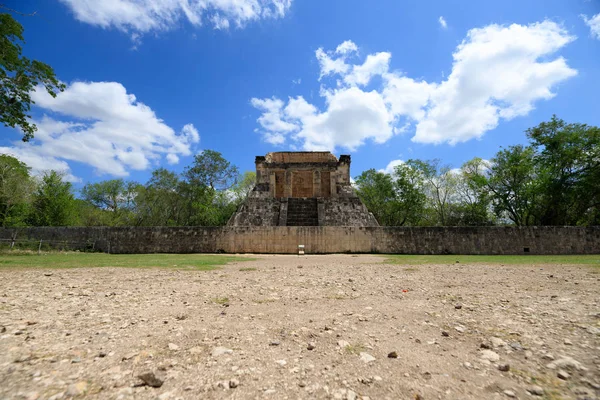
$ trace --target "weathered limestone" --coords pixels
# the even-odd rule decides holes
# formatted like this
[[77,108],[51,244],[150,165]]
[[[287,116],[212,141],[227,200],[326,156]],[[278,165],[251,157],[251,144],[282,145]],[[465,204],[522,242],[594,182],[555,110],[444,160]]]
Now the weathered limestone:
[[350,184],[350,155],[343,155],[338,159],[329,152],[276,152],[261,156],[257,156],[255,161],[257,178],[256,186],[245,202],[229,220],[227,226],[379,226],[376,220],[360,200]]
[[41,240],[61,249],[68,244],[70,249],[92,249],[113,253],[263,253],[298,254],[298,245],[304,245],[306,254],[349,253],[432,254],[600,254],[600,226],[591,227],[371,227],[325,226],[254,226],[250,227],[60,227],[0,228],[0,239],[7,241],[11,239],[28,239],[37,243]]

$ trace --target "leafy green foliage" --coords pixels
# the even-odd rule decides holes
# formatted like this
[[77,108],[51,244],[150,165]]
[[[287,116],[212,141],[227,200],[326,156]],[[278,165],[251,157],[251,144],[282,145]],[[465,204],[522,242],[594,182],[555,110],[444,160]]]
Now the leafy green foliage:
[[37,129],[36,125],[29,122],[30,115],[28,115],[31,106],[34,102],[31,98],[31,92],[43,86],[51,96],[55,97],[58,91],[64,91],[65,85],[59,82],[50,66],[42,62],[21,56],[22,50],[20,43],[24,41],[23,34],[23,27],[10,14],[0,13],[0,123],[13,128],[18,127],[24,132],[23,141],[27,141],[31,139]]
[[32,208],[31,221],[33,225],[40,226],[64,226],[71,225],[75,217],[74,213],[76,205],[74,196],[72,192],[72,183],[63,181],[63,175],[55,171],[49,171],[43,175],[34,196]]
[[30,176],[29,167],[15,158],[5,154],[0,154],[0,226],[5,227],[21,226],[26,225],[27,216],[29,212],[29,208],[35,186],[33,181]]

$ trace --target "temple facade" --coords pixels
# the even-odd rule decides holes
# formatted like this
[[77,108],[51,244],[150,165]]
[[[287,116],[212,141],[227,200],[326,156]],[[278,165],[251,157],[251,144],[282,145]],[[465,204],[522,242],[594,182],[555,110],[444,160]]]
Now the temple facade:
[[350,155],[342,155],[338,160],[331,152],[273,152],[263,156],[257,156],[255,160],[256,168],[256,186],[246,200],[228,222],[228,226],[379,226],[376,220],[359,199],[350,183]]

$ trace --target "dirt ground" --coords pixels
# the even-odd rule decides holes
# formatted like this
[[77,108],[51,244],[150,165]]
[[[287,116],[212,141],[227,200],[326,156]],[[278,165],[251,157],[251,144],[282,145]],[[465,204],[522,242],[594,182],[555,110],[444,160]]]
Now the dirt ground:
[[333,255],[329,256],[258,256],[256,261],[230,264],[214,271],[179,271],[164,269],[90,268],[54,270],[0,270],[0,399],[61,399],[70,397],[96,399],[314,399],[597,399],[600,395],[600,269],[587,266],[542,265],[536,266],[465,264],[425,265],[388,265],[378,256]]

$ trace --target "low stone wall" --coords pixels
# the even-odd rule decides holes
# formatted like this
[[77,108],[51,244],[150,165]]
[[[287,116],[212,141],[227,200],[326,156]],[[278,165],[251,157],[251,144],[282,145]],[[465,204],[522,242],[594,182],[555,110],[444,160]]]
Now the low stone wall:
[[0,238],[5,243],[11,239],[28,239],[53,244],[68,243],[71,249],[84,248],[113,253],[250,253],[292,254],[297,253],[299,244],[304,245],[306,254],[341,253],[437,254],[600,254],[600,227],[379,227],[289,227],[280,226],[276,227],[51,227],[0,229]]

